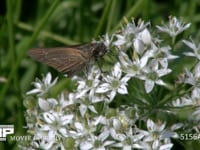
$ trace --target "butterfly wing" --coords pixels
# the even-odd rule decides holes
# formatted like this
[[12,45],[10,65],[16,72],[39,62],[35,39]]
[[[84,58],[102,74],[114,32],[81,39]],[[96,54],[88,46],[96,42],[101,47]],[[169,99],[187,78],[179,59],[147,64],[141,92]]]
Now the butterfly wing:
[[42,63],[44,63],[52,67],[60,72],[67,73],[69,76],[74,74],[83,68],[87,64],[90,59],[91,55],[86,49],[84,50],[80,49],[80,47],[75,47],[76,46],[72,47],[54,48],[46,48],[48,49],[42,48],[34,48],[29,51],[28,55],[32,57],[34,59]]

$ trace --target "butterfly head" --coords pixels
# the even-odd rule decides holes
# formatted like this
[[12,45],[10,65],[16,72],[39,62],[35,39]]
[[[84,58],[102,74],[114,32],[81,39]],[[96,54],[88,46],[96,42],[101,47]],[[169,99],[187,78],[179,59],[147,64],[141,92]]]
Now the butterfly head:
[[100,42],[96,43],[92,43],[92,54],[96,60],[97,60],[102,57],[108,52],[108,48],[105,46],[103,42]]

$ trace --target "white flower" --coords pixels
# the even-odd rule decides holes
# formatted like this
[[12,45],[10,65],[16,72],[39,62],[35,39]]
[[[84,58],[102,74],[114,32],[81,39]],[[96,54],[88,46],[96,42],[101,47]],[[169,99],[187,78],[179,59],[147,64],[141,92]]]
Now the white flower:
[[143,68],[147,63],[149,57],[147,55],[143,57],[139,58],[137,58],[134,60],[129,59],[128,55],[127,54],[123,52],[119,52],[119,58],[121,66],[122,71],[126,73],[127,73],[127,75],[131,77],[140,74],[140,73]]
[[118,40],[113,43],[115,46],[122,47],[124,46],[124,49],[129,48],[132,44],[132,40],[128,38],[130,38],[130,36],[128,35],[116,35],[117,39]]
[[169,20],[169,24],[167,25],[160,26],[156,26],[160,31],[168,33],[171,37],[175,37],[179,34],[185,30],[190,27],[191,23],[186,23],[188,24],[183,23],[180,19],[179,21],[176,17],[170,17]]
[[55,141],[51,140],[45,140],[41,138],[42,139],[38,139],[36,142],[35,140],[33,141],[32,142],[33,147],[35,147],[46,150],[51,149]]
[[44,132],[49,132],[50,135],[51,133],[51,137],[56,137],[56,136],[60,137],[61,136],[66,137],[70,136],[68,129],[69,127],[68,125],[72,123],[74,116],[73,114],[66,114],[60,113],[53,111],[49,112],[46,112],[42,114],[42,118],[41,118],[44,122],[46,124],[41,124],[41,123],[38,125],[42,127],[40,129],[36,129]]
[[8,81],[7,80],[5,77],[1,76],[0,77],[0,83],[4,83]]
[[111,46],[113,40],[113,36],[112,34],[110,38],[108,35],[107,33],[105,36],[104,35],[102,40],[105,46],[109,49],[110,45]]
[[193,103],[192,99],[188,97],[182,97],[177,99],[173,101],[172,102],[172,106],[177,107],[191,106]]
[[107,140],[108,135],[109,136],[108,132],[105,132],[101,133],[101,134],[97,136],[93,135],[90,135],[87,139],[83,140],[84,141],[80,143],[80,149],[83,150],[104,150],[108,149],[109,146],[115,143],[115,141],[109,140]]
[[118,48],[121,47],[121,50],[126,49],[132,46],[134,42],[134,39],[137,39],[137,36],[139,40],[143,41],[143,43],[148,44],[151,42],[151,38],[150,34],[146,28],[149,24],[149,23],[144,24],[144,22],[142,21],[138,22],[138,23],[137,27],[135,23],[133,19],[132,23],[128,23],[123,29],[122,27],[122,30],[120,34],[116,34],[117,39],[114,43],[113,41],[113,45],[118,46]]
[[51,73],[49,73],[44,77],[43,78],[41,82],[39,79],[36,79],[35,83],[34,81],[33,84],[35,87],[36,88],[26,93],[26,94],[30,95],[28,94],[37,94],[38,92],[38,95],[44,95],[42,94],[47,93],[50,88],[56,84],[58,78],[55,78],[54,81],[51,82],[52,78]]
[[160,122],[160,121],[156,123],[149,119],[147,121],[147,129],[149,134],[145,136],[144,141],[147,143],[143,143],[143,146],[147,149],[156,149],[160,150],[164,149],[168,149],[170,150],[173,145],[170,140],[171,137],[176,138],[178,138],[178,134],[173,130],[176,130],[182,127],[182,124],[176,124],[171,127],[170,130],[166,130],[165,127],[166,127],[166,123],[164,122],[165,123]]
[[45,111],[49,111],[53,109],[54,109],[54,108],[58,103],[55,99],[51,98],[50,98],[46,100],[39,97],[38,102],[38,104],[41,109],[41,110]]
[[139,36],[140,38],[143,42],[144,44],[149,45],[150,45],[152,41],[151,40],[151,35],[148,29],[146,28],[138,34],[138,38]]
[[53,112],[49,113],[47,112],[43,114],[43,117],[44,121],[48,123],[48,124],[52,124],[56,125],[54,127],[58,129],[60,129],[61,126],[64,126],[72,122],[72,120],[74,116],[74,115],[71,114],[67,115],[62,114],[62,113],[60,114],[56,112]]
[[167,68],[168,66],[168,61],[174,59],[178,58],[178,56],[172,55],[170,52],[171,48],[169,46],[163,47],[157,47],[157,46],[153,44],[152,47],[152,49],[151,49],[144,54],[144,55],[148,55],[148,56],[153,58],[154,60],[158,61],[163,68]]
[[83,117],[88,109],[92,112],[94,113],[98,113],[97,112],[94,106],[91,102],[93,101],[91,99],[90,101],[87,97],[83,97],[82,99],[81,97],[79,104],[80,102],[79,110],[80,112],[82,117]]
[[142,32],[150,23],[149,22],[145,23],[144,22],[144,21],[139,20],[137,25],[136,25],[134,20],[131,21],[133,22],[128,23],[125,28],[125,32],[128,33],[136,34]]
[[70,93],[68,94],[66,100],[64,95],[62,92],[59,100],[59,102],[60,108],[65,109],[67,108],[65,107],[69,107],[77,103],[76,94],[74,93]]
[[[192,121],[199,122],[200,120],[200,107],[198,107],[200,106],[196,107],[195,111],[189,116],[189,120]],[[199,129],[199,125],[198,123],[198,127]]]
[[161,85],[162,86],[166,86],[166,84],[159,78],[165,75],[170,73],[171,71],[171,69],[165,68],[161,68],[160,70],[158,62],[152,60],[143,70],[143,74],[139,75],[138,78],[142,80],[145,80],[145,89],[147,93],[151,92],[155,84]]
[[78,85],[76,95],[76,99],[80,98],[85,96],[86,93],[88,93],[90,101],[91,100],[92,100],[95,93],[95,91],[98,86],[100,82],[100,79],[101,71],[94,66],[95,67],[92,67],[88,75],[87,79],[84,79],[78,78]]
[[145,47],[143,42],[142,41],[142,40],[136,38],[136,39],[133,40],[133,43],[134,49],[136,52],[137,53],[141,55],[141,53],[142,55],[145,49],[144,47]]
[[189,56],[196,57],[199,61],[200,59],[200,42],[198,45],[193,42],[195,41],[190,41],[192,42],[185,40],[183,40],[184,43],[194,51],[192,52],[187,52],[183,53],[187,56]]
[[170,130],[165,129],[166,125],[166,122],[163,123],[159,121],[159,122],[156,123],[154,122],[150,119],[148,119],[147,122],[147,128],[149,132],[149,134],[145,139],[145,141],[153,141],[157,138],[158,140],[162,140],[168,138],[175,137],[173,138],[178,138],[178,134],[175,132],[173,131],[176,130],[182,127],[184,125],[179,123],[177,124],[175,124],[171,126]]
[[188,84],[192,85],[196,88],[200,88],[200,63],[197,63],[194,69],[194,72],[190,72],[187,68],[186,70],[185,77],[185,81],[184,82]]
[[100,84],[98,88],[97,86],[96,92],[99,93],[105,93],[109,92],[108,95],[110,99],[111,102],[115,96],[117,92],[121,94],[127,94],[128,92],[126,87],[127,83],[127,81],[131,78],[127,76],[122,77],[122,74],[121,69],[119,63],[116,63],[110,75],[108,75],[104,78],[105,82],[105,83]]

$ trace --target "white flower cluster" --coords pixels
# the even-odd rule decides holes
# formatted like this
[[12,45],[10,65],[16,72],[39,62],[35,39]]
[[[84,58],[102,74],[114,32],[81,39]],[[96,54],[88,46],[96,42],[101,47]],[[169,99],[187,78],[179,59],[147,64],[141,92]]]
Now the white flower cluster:
[[[67,149],[94,150],[121,149],[125,150],[138,149],[151,149],[168,150],[172,148],[173,144],[170,138],[178,138],[178,134],[175,130],[181,129],[183,123],[178,123],[168,124],[167,120],[154,118],[160,113],[171,113],[176,114],[169,108],[173,107],[196,106],[200,97],[200,63],[195,63],[194,72],[187,71],[176,86],[180,84],[185,84],[181,87],[180,93],[174,94],[171,84],[165,81],[163,77],[167,75],[170,76],[175,71],[169,68],[171,62],[179,58],[169,45],[164,45],[161,39],[152,35],[148,28],[150,23],[145,24],[142,20],[136,25],[134,20],[123,27],[120,33],[113,34],[110,38],[107,34],[102,40],[111,52],[117,53],[116,59],[109,71],[102,72],[97,66],[91,67],[86,77],[80,77],[76,76],[72,79],[78,84],[75,92],[67,93],[63,90],[57,98],[53,98],[48,96],[49,89],[57,83],[57,78],[51,82],[52,78],[50,72],[41,81],[37,79],[33,84],[36,88],[26,93],[29,95],[34,95],[37,102],[32,105],[32,100],[27,101],[31,103],[27,107],[26,115],[27,127],[30,133],[34,136],[41,137],[30,142],[28,146],[20,145],[22,149],[51,149]],[[171,17],[168,25],[157,26],[157,29],[168,34],[173,38],[188,28],[191,24],[185,24],[175,17]],[[199,47],[191,42],[184,40],[183,42],[193,50],[193,52],[181,52],[186,55],[196,57],[199,62]],[[200,120],[199,114],[200,108],[199,106],[193,114],[196,118]],[[165,90],[165,96],[159,93]],[[130,99],[129,103],[126,99]],[[188,90],[187,86],[191,87]]]
[[[149,23],[145,24],[142,21],[138,27],[137,27],[133,21],[133,23],[126,24],[128,25],[124,28],[123,37],[126,39],[123,39],[121,35],[116,35],[118,39],[113,43],[118,47],[119,51],[119,62],[121,66],[121,70],[125,73],[130,77],[134,77],[145,81],[145,89],[147,93],[151,92],[153,89],[155,84],[162,85],[160,86],[164,86],[166,85],[161,78],[161,77],[170,73],[171,71],[172,70],[168,68],[168,61],[176,58],[179,56],[172,55],[170,52],[171,48],[168,46],[159,46],[162,44],[158,43],[157,39],[153,39],[149,31],[146,27]],[[127,55],[125,50],[129,49],[129,48],[133,49],[132,55],[131,58]]]

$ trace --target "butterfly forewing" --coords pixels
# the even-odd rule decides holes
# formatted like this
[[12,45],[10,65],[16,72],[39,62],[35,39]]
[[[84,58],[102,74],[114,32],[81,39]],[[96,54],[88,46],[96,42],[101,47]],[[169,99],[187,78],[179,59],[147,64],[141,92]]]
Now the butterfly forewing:
[[73,67],[75,67],[75,71],[77,66],[83,64],[87,63],[89,56],[85,52],[75,48],[48,48],[50,49],[34,48],[36,49],[32,49],[29,51],[29,55],[34,59],[38,61],[46,64],[52,67],[61,72],[68,73],[69,73],[70,70],[74,70]]
[[94,60],[96,60],[96,58],[101,57],[105,54],[106,50],[105,49],[105,45],[103,48],[101,43],[101,45],[89,44],[84,44],[86,45],[81,45],[68,47],[52,48],[34,48],[30,50],[29,51],[28,55],[32,57],[34,59],[38,61],[46,64],[52,67],[60,72],[66,73],[70,76],[81,70],[90,62]]

